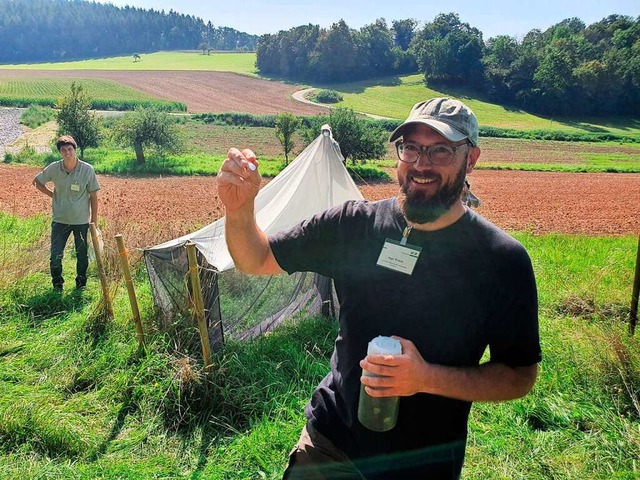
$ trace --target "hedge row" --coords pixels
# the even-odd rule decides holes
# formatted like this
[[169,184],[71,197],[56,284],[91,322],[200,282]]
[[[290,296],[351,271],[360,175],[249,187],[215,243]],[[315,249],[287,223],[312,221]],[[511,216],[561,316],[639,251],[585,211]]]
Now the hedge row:
[[[91,102],[91,108],[97,110],[125,111],[134,110],[138,107],[155,108],[161,111],[172,112],[178,111],[184,113],[187,109],[185,104],[181,102],[146,100],[105,100],[93,99]],[[56,98],[38,98],[16,97],[0,97],[0,106],[26,108],[32,105],[55,107],[57,100]]]
[[554,130],[534,130],[524,131],[485,126],[480,126],[479,133],[481,137],[511,138],[515,138],[539,140],[547,140],[577,142],[596,142],[613,141],[627,143],[640,143],[640,138],[615,134],[610,132],[594,133],[577,133]]
[[[482,137],[507,138],[514,138],[538,140],[549,140],[575,142],[596,142],[613,141],[627,143],[640,143],[640,137],[625,136],[607,132],[599,133],[577,133],[555,130],[531,130],[525,131],[487,126],[480,126],[478,134]],[[275,127],[275,115],[256,115],[244,113],[220,113],[216,114],[194,114],[193,119],[209,123],[220,125],[258,127]],[[390,132],[394,130],[403,122],[399,120],[386,120],[364,119],[368,122]],[[320,118],[327,122],[329,121],[329,116],[299,116],[305,128]]]

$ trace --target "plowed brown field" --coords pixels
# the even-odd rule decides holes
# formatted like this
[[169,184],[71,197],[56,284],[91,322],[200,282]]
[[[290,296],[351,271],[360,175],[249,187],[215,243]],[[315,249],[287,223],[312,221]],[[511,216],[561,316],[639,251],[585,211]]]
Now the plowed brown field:
[[[484,201],[478,212],[506,230],[526,230],[535,233],[574,233],[590,235],[640,234],[640,174],[584,174],[478,170],[471,175],[473,191]],[[161,238],[167,240],[188,232],[195,227],[209,223],[223,215],[217,192],[215,177],[164,177],[132,178],[101,175],[100,214],[110,225],[132,224],[142,231],[146,229],[162,231]],[[32,167],[0,164],[0,211],[23,216],[50,212],[50,200],[35,190],[30,183],[39,169]],[[393,181],[359,186],[364,196],[372,201],[397,194],[397,187]],[[151,238],[143,234],[139,238]]]
[[269,81],[228,72],[188,71],[139,71],[83,70],[58,71],[36,70],[0,70],[0,79],[13,78],[46,78],[61,77],[78,79],[87,78],[96,78],[110,80],[132,87],[158,98],[186,103],[189,113],[215,113],[238,112],[257,114],[273,114],[288,112],[300,115],[312,115],[329,112],[326,108],[298,102],[292,98],[293,92],[302,89],[300,85]]

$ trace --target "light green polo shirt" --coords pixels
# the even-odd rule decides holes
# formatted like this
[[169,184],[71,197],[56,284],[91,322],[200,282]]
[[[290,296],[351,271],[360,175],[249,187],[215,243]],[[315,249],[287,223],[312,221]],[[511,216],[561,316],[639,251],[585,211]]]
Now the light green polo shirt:
[[80,160],[72,172],[67,172],[64,168],[63,161],[59,160],[50,164],[34,178],[41,186],[51,181],[54,185],[52,208],[54,222],[70,225],[79,225],[89,223],[90,215],[90,203],[89,194],[95,192],[100,189],[93,167],[89,164]]

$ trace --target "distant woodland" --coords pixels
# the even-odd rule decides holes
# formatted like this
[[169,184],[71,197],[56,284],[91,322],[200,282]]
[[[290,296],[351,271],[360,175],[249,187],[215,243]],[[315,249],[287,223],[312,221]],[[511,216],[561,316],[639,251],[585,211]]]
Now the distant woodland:
[[0,63],[16,63],[70,60],[142,53],[164,50],[178,50],[185,49],[254,51],[258,37],[226,27],[216,27],[210,22],[205,24],[202,19],[170,10],[169,12],[130,7],[118,7],[108,4],[74,0],[0,0]]
[[608,116],[614,114],[637,114],[640,109],[640,18],[612,15],[587,27],[579,18],[567,19],[543,31],[533,29],[521,38],[502,35],[484,40],[481,31],[461,21],[456,13],[439,14],[430,22],[422,23],[415,19],[395,20],[389,26],[383,18],[356,31],[341,20],[327,29],[311,24],[260,37],[257,49],[257,66],[262,74],[318,82],[347,82],[391,75],[422,72],[427,85],[435,87],[453,87],[477,94],[504,105],[511,105],[544,114]]
[[0,63],[16,63],[69,60],[182,49],[256,51],[257,67],[262,75],[319,84],[347,82],[421,72],[428,87],[455,89],[503,104],[542,114],[581,116],[637,115],[640,110],[640,17],[612,15],[588,26],[578,18],[569,18],[544,30],[532,30],[520,38],[502,35],[485,40],[478,29],[462,21],[456,13],[440,14],[430,21],[414,19],[393,20],[389,26],[384,18],[358,29],[352,29],[342,20],[327,28],[310,24],[258,37],[173,11],[169,12],[75,0],[0,0]]

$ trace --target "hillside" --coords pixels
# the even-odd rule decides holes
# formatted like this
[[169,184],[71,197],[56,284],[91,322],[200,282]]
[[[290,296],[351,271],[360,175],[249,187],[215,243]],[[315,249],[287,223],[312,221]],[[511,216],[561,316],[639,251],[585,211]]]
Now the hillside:
[[170,10],[169,12],[130,7],[117,7],[113,5],[84,1],[48,0],[0,0],[0,63],[21,63],[93,58],[166,50],[196,49],[215,50],[255,50],[257,37],[223,26],[216,27],[210,22],[206,23],[200,18]]

